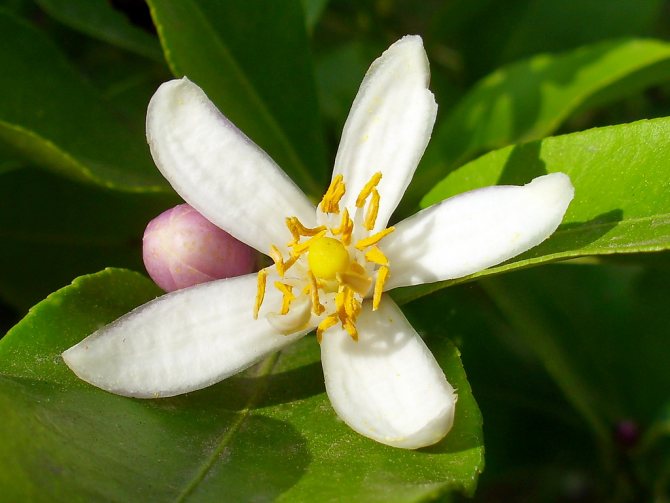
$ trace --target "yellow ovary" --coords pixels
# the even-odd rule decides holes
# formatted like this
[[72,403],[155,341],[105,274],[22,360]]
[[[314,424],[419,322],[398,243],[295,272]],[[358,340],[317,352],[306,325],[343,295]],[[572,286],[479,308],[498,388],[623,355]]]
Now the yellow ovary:
[[349,265],[349,255],[345,247],[342,242],[336,239],[328,237],[321,237],[313,242],[308,251],[308,263],[311,270],[317,279],[331,280],[335,279],[337,274],[345,272]]

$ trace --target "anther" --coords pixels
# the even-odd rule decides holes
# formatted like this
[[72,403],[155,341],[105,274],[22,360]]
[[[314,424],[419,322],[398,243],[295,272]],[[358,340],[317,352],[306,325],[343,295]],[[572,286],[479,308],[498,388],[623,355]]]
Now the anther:
[[347,285],[358,294],[364,297],[369,290],[372,283],[372,279],[368,274],[364,267],[356,262],[352,262],[347,270],[341,273],[336,276],[339,282]]
[[317,341],[321,343],[324,332],[330,328],[338,323],[338,318],[337,314],[332,314],[323,319],[318,325],[316,333]]
[[375,172],[370,179],[363,188],[360,192],[356,200],[356,207],[361,208],[365,205],[366,200],[372,191],[378,184],[382,177],[382,172]]
[[296,263],[297,257],[292,256],[285,262],[279,249],[275,245],[271,245],[271,248],[269,254],[273,260],[275,264],[278,274],[283,278],[286,271],[292,267]]
[[288,313],[290,307],[290,303],[296,298],[292,292],[293,286],[289,285],[276,281],[273,286],[283,294],[282,303],[282,307],[280,313],[282,316]]
[[378,247],[373,245],[365,252],[365,259],[370,262],[380,265],[384,266],[388,266],[389,263],[387,257],[383,253]]
[[325,311],[325,307],[320,303],[318,289],[318,284],[316,278],[313,273],[309,270],[308,275],[310,283],[310,292],[312,303],[312,311],[316,316],[321,315]]
[[289,246],[292,246],[291,255],[297,257],[309,249],[312,244],[319,239],[325,236],[327,230],[323,230],[318,233],[307,240],[301,243],[294,243]]
[[321,210],[324,213],[339,213],[339,202],[346,192],[346,188],[344,183],[342,174],[338,174],[332,181],[323,198],[320,204]]
[[358,241],[355,246],[359,250],[363,250],[366,248],[376,244],[389,234],[395,230],[395,227],[389,227],[373,235]]
[[294,217],[287,217],[285,221],[287,227],[291,233],[293,237],[293,242],[298,242],[302,236],[313,236],[317,234],[322,231],[326,230],[326,226],[319,226],[314,228],[310,228],[306,227],[301,223],[297,217],[293,216]]
[[262,269],[258,272],[257,279],[257,291],[255,303],[253,313],[253,318],[258,319],[259,310],[263,302],[265,293],[267,276],[268,274],[266,269]]
[[386,266],[381,266],[377,272],[373,296],[373,311],[376,311],[378,309],[383,291],[383,287],[385,282],[388,277],[389,273],[389,268]]
[[364,222],[364,225],[367,230],[370,231],[374,228],[375,224],[378,214],[379,209],[380,197],[379,193],[376,189],[372,189],[371,198],[368,206]]

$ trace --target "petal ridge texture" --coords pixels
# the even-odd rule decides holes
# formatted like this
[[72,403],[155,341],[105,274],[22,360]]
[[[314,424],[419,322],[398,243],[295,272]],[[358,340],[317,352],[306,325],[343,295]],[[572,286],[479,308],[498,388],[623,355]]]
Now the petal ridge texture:
[[574,195],[574,189],[568,176],[562,173],[554,173],[536,178],[524,186],[493,186],[467,192],[445,200],[417,213],[396,225],[396,231],[388,236],[381,245],[393,268],[392,274],[384,287],[387,290],[403,286],[414,285],[462,277],[503,262],[539,244],[550,236],[561,222],[568,206]]
[[370,438],[391,446],[412,449],[431,445],[442,439],[452,427],[455,408],[456,396],[435,358],[392,299],[384,295],[377,311],[373,313],[367,301],[358,320],[359,340],[355,343],[343,329],[336,329],[326,335],[320,345],[327,393],[338,416],[354,430]]
[[274,162],[269,156],[249,139],[218,110],[201,89],[186,78],[163,83],[151,99],[147,114],[147,139],[156,165],[178,194],[209,220],[236,238],[263,253],[267,253],[273,243],[286,243],[291,239],[283,220],[287,215],[296,216],[307,225],[313,226],[315,222],[315,208],[298,187]]
[[207,387],[237,373],[301,337],[313,327],[287,336],[279,334],[264,317],[253,321],[249,299],[253,299],[256,289],[256,275],[246,275],[239,277],[214,281],[167,294],[141,306],[94,333],[63,353],[64,362],[82,379],[98,387],[117,394],[142,398],[151,398],[172,396]]
[[381,197],[379,211],[373,232],[383,230],[409,184],[430,138],[437,112],[437,105],[428,87],[430,76],[428,60],[420,36],[405,36],[387,49],[369,68],[357,94],[344,127],[334,166],[333,178],[342,173],[348,185],[342,203],[354,215],[356,196],[374,173],[381,172],[383,176],[378,186]]

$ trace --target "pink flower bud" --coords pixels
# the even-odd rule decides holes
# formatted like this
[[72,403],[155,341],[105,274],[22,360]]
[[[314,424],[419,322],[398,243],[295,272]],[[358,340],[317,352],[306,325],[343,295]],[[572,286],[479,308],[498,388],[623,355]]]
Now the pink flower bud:
[[143,237],[143,260],[148,273],[158,286],[169,292],[209,281],[246,274],[254,270],[256,254],[252,248],[234,238],[210,222],[193,208],[187,204],[182,204],[164,212],[149,222]]

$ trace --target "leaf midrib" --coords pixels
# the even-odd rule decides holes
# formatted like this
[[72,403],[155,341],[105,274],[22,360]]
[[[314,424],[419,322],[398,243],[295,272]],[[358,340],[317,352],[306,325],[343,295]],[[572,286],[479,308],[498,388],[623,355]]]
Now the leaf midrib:
[[[200,23],[208,31],[218,48],[230,64],[240,83],[257,108],[265,122],[271,129],[294,165],[299,171],[303,180],[308,186],[308,190],[318,195],[321,188],[316,182],[298,154],[293,145],[268,108],[264,100],[251,83],[233,55],[206,17],[197,3],[191,2],[193,13],[198,16]],[[185,75],[185,73],[179,70],[177,63],[172,57],[168,42],[165,36],[163,27],[156,12],[155,6],[151,1],[150,9],[164,52],[168,64],[175,75]]]
[[265,384],[267,376],[272,372],[279,358],[280,352],[276,352],[262,361],[258,374],[256,376],[259,382],[255,390],[239,414],[237,418],[221,436],[219,442],[208,458],[204,461],[195,475],[188,483],[175,500],[175,503],[182,503],[186,501],[205,478],[211,470],[218,460],[221,454],[231,443],[234,439],[236,434],[249,417],[253,408],[259,403],[266,388]]

